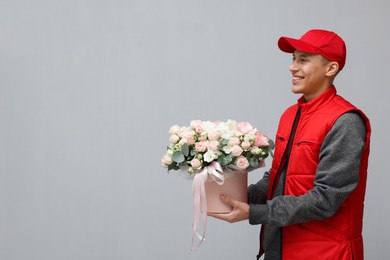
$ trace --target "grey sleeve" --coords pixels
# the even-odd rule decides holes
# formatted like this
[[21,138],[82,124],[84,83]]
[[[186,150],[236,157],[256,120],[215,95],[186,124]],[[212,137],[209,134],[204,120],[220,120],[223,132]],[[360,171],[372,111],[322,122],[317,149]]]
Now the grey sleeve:
[[263,178],[259,180],[256,184],[251,184],[248,188],[248,204],[262,204],[266,203],[269,179],[269,171],[266,171],[263,176]]
[[286,226],[292,224],[324,219],[332,216],[337,210],[341,204],[357,185],[359,178],[360,159],[364,147],[366,130],[364,122],[358,114],[354,113],[346,113],[337,120],[323,142],[320,152],[320,161],[315,175],[314,186],[310,191],[303,195],[299,196],[280,196],[266,202],[268,204],[254,204],[250,206],[249,222],[252,224],[270,224],[276,226]]
[[253,225],[256,224],[264,223],[268,221],[268,207],[266,203],[268,190],[269,178],[269,171],[264,173],[263,178],[256,183],[249,186],[248,189],[248,202],[250,205],[249,219],[249,223]]

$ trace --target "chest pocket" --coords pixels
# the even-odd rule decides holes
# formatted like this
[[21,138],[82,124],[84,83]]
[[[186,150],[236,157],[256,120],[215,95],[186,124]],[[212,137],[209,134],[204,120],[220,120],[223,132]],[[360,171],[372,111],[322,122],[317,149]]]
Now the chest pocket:
[[281,159],[286,148],[288,142],[287,137],[284,136],[280,134],[277,134],[276,137],[275,143],[274,160],[280,162]]
[[292,174],[307,175],[314,175],[315,172],[318,165],[319,159],[319,155],[322,143],[322,141],[313,139],[300,139],[295,141],[293,154],[290,158],[290,165],[293,170]]

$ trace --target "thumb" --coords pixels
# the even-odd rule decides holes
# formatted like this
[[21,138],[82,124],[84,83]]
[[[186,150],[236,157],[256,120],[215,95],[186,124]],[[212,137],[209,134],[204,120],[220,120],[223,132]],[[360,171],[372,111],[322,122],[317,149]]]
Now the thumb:
[[235,206],[235,201],[229,196],[225,194],[221,194],[220,197],[220,198],[222,201],[223,202],[231,206]]

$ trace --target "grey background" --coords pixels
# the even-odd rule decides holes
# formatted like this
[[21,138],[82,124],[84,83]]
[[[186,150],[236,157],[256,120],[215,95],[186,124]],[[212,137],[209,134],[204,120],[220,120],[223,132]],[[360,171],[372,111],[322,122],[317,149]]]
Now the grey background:
[[[209,218],[205,243],[197,250],[191,253],[192,198],[190,181],[174,174],[167,174],[159,163],[168,141],[168,129],[172,124],[188,125],[191,119],[248,121],[274,139],[279,114],[299,97],[290,92],[291,75],[288,71],[292,56],[278,51],[276,41],[282,35],[298,37],[310,28],[322,28],[337,31],[347,43],[348,55],[346,67],[335,82],[338,92],[365,111],[371,120],[373,131],[364,225],[366,259],[382,259],[387,255],[389,224],[389,195],[388,152],[390,144],[388,75],[390,71],[388,45],[389,39],[389,2],[385,0],[359,1],[333,0],[322,2],[317,1],[183,0],[150,1],[98,0],[71,1],[67,0],[0,0],[0,260],[107,259],[252,259],[257,251],[259,226],[251,226],[246,222],[230,224]],[[261,178],[265,169],[250,173],[250,183]]]

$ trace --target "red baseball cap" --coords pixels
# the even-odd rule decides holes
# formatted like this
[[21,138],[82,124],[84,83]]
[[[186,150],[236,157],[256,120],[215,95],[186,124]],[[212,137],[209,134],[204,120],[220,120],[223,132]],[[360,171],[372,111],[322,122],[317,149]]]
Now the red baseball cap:
[[278,46],[283,52],[292,53],[296,50],[309,53],[319,54],[321,55],[330,61],[338,62],[340,71],[344,67],[346,59],[346,47],[344,42],[340,36],[335,33],[331,31],[316,29],[310,30],[304,34],[301,38],[297,39],[286,37],[281,37],[278,41]]

